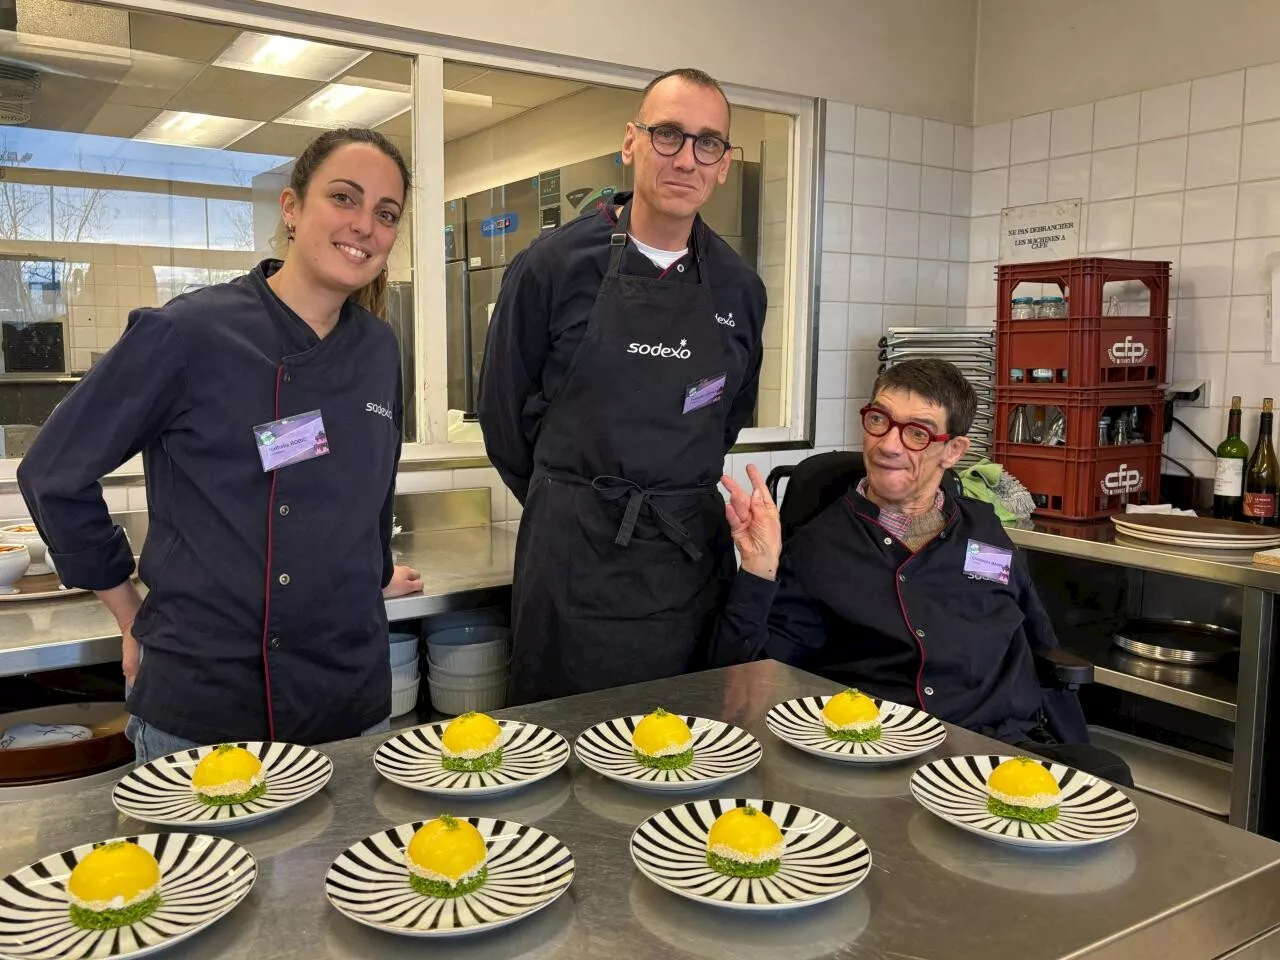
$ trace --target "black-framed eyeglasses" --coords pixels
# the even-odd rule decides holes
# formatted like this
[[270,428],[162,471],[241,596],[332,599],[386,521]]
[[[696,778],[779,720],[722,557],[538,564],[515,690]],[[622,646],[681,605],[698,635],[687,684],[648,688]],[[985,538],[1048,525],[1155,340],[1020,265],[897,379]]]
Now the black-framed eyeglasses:
[[894,419],[884,410],[874,405],[870,404],[861,408],[860,413],[864,430],[871,436],[882,437],[895,427],[899,429],[903,446],[912,451],[917,452],[923,451],[935,442],[944,442],[951,439],[952,435],[945,433],[936,433],[926,425],[915,421],[900,422]]
[[712,134],[690,134],[673,124],[648,125],[634,120],[632,125],[637,129],[648,133],[654,150],[660,155],[670,157],[680,153],[686,140],[693,141],[693,157],[699,164],[708,166],[718,163],[731,148],[730,142]]

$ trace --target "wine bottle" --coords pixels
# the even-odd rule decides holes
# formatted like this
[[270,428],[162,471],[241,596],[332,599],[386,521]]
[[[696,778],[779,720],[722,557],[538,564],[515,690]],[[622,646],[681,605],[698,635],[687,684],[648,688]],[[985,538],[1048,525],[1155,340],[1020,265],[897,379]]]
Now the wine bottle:
[[1234,396],[1229,414],[1227,435],[1217,447],[1213,507],[1213,516],[1219,519],[1234,520],[1241,518],[1245,468],[1250,452],[1247,444],[1241,438],[1241,397]]
[[1280,470],[1272,440],[1273,410],[1273,400],[1267,397],[1263,402],[1263,409],[1260,416],[1258,440],[1245,473],[1242,519],[1247,522],[1269,526],[1277,526],[1277,495],[1280,490]]

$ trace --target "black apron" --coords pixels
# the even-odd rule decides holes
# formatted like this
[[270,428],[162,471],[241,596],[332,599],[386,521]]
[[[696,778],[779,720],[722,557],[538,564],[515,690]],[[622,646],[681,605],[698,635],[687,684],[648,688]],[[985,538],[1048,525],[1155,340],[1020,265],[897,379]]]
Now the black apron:
[[[718,481],[723,469],[727,414],[745,375],[717,322],[696,220],[690,240],[690,253],[668,269],[697,271],[697,283],[620,275],[631,208],[623,208],[611,241],[610,260],[579,348],[542,421],[534,449],[534,469],[518,534],[513,587],[514,655],[512,689],[514,702],[525,703],[676,675],[704,666],[711,635],[736,564]],[[720,400],[686,413],[686,396],[696,385],[724,374],[727,378]]]

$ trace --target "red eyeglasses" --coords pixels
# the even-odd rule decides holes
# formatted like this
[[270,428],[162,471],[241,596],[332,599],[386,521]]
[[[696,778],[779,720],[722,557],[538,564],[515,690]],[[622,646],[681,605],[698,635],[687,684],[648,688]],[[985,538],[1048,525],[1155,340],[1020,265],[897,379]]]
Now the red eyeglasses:
[[907,449],[916,452],[925,451],[933,442],[945,442],[953,437],[948,433],[936,433],[927,426],[916,421],[900,422],[894,419],[885,410],[870,404],[861,408],[860,413],[864,430],[871,436],[882,437],[895,427],[899,429],[902,442]]

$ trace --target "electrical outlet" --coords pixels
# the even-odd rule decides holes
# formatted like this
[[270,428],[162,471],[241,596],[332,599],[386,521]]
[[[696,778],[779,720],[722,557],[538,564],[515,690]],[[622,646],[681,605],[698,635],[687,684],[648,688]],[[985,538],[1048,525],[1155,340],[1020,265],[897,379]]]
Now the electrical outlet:
[[1188,379],[1174,382],[1164,387],[1166,400],[1192,407],[1208,408],[1210,404],[1211,388],[1211,381],[1204,379]]

